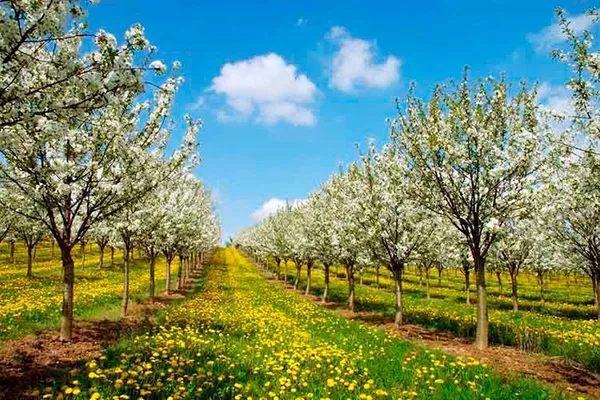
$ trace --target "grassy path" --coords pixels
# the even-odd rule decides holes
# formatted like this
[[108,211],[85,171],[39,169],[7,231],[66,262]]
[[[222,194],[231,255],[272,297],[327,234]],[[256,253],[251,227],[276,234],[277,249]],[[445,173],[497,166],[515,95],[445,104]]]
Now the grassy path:
[[505,380],[477,360],[456,358],[410,344],[380,330],[344,319],[302,297],[271,283],[235,249],[219,250],[213,257],[213,267],[207,268],[201,290],[193,296],[163,312],[161,324],[112,348],[103,355],[87,362],[85,368],[75,373],[71,381],[48,389],[47,398],[126,399],[222,399],[388,399],[537,399],[564,398],[568,395],[551,391],[535,381],[522,379]]

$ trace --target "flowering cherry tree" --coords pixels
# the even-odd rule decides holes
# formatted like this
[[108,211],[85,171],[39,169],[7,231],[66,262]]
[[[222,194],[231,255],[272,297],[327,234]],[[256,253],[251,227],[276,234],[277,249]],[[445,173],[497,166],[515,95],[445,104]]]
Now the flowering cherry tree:
[[488,80],[471,89],[467,77],[453,90],[438,86],[427,104],[410,94],[406,103],[406,108],[392,123],[392,141],[411,167],[412,193],[424,206],[448,219],[465,238],[474,263],[478,290],[476,343],[480,349],[488,346],[488,315],[485,267],[489,251],[507,220],[520,212],[537,178],[537,174],[542,165],[543,145],[549,132],[544,122],[537,119],[535,92],[524,88],[514,96],[509,96],[507,82]]
[[44,237],[48,235],[48,230],[46,226],[39,221],[28,218],[26,215],[31,212],[32,204],[23,199],[20,199],[19,204],[14,204],[14,208],[18,211],[11,217],[11,230],[15,238],[23,240],[25,244],[27,252],[27,269],[26,276],[29,280],[33,278],[33,266],[34,252],[37,245]]
[[[27,217],[45,224],[61,248],[64,282],[61,338],[68,341],[72,338],[74,266],[71,250],[85,235],[93,224],[116,214],[128,205],[139,201],[167,177],[155,175],[150,180],[147,173],[165,162],[170,166],[165,170],[174,170],[195,152],[198,124],[190,120],[181,148],[169,156],[164,153],[170,135],[167,122],[172,99],[182,79],[173,75],[152,86],[157,88],[152,96],[145,84],[146,71],[159,75],[165,72],[164,64],[151,60],[154,49],[145,37],[141,26],[135,24],[126,32],[123,43],[119,46],[114,35],[101,31],[93,35],[93,43],[82,45],[83,37],[77,29],[65,31],[62,26],[72,19],[70,2],[1,2],[1,12],[11,23],[3,26],[2,55],[10,63],[0,71],[0,85],[4,85],[0,102],[0,184],[16,195],[26,198],[36,205]],[[25,32],[39,32],[38,36],[14,36],[25,27]],[[22,61],[24,54],[39,51],[28,61]],[[46,46],[46,39],[53,40],[52,46]]]
[[437,269],[438,273],[438,286],[441,285],[441,275],[443,270],[447,267],[454,267],[460,263],[458,255],[460,238],[455,230],[453,230],[448,221],[437,215],[430,215],[422,223],[427,225],[422,229],[429,234],[416,251],[415,261],[420,264],[425,272],[425,280],[426,298],[430,300],[430,274],[433,268]]
[[348,285],[348,307],[352,312],[356,312],[355,289],[355,268],[359,259],[366,257],[364,244],[367,237],[357,217],[361,212],[360,206],[355,197],[359,190],[358,186],[360,185],[358,166],[352,163],[346,172],[333,175],[323,188],[324,195],[329,197],[327,201],[330,208],[332,227],[331,233],[332,237],[331,241],[337,255],[337,261],[344,266]]
[[109,226],[106,220],[98,222],[92,226],[88,232],[87,236],[96,243],[99,249],[100,253],[100,267],[104,267],[104,257],[106,248],[110,243],[111,231]]
[[[549,186],[552,202],[547,212],[549,224],[552,228],[556,245],[568,258],[578,260],[575,264],[589,276],[592,281],[596,305],[600,303],[600,232],[598,226],[600,219],[600,90],[597,86],[600,81],[600,53],[590,31],[586,30],[579,35],[575,33],[563,11],[559,9],[557,15],[561,29],[568,40],[569,49],[556,49],[553,54],[556,58],[568,64],[573,73],[567,85],[572,90],[573,96],[574,115],[570,118],[572,123],[568,130],[569,141],[563,144],[563,158],[556,169],[556,175]],[[587,12],[597,24],[600,19],[600,11],[593,9]],[[598,305],[598,317],[600,320],[600,305]]]
[[[591,152],[586,152],[574,162],[564,164],[558,173],[559,178],[554,181],[549,188],[552,201],[547,207],[546,213],[548,222],[556,244],[563,253],[582,260],[578,265],[591,278],[595,299],[600,298],[600,237],[600,188],[598,184],[600,177],[600,169],[599,158]],[[598,306],[598,316],[600,319],[600,306]]]
[[315,258],[323,264],[324,276],[324,290],[322,296],[322,301],[326,303],[328,295],[330,283],[330,269],[333,264],[339,257],[337,249],[334,245],[333,228],[334,230],[334,222],[330,204],[331,198],[322,192],[318,191],[310,196],[307,206],[311,215],[311,226],[306,230],[306,234],[311,236],[310,238]]
[[355,184],[348,187],[354,191],[353,196],[346,197],[346,201],[356,203],[356,213],[352,216],[359,224],[366,237],[365,251],[370,254],[374,263],[384,263],[392,274],[395,284],[395,324],[400,325],[403,320],[402,297],[403,293],[402,284],[404,270],[408,261],[415,258],[435,227],[427,223],[428,216],[426,210],[416,202],[409,192],[408,167],[392,146],[385,146],[381,152],[377,152],[373,143],[370,143],[368,152],[362,156],[359,164],[360,168],[353,169],[349,172],[355,177]]

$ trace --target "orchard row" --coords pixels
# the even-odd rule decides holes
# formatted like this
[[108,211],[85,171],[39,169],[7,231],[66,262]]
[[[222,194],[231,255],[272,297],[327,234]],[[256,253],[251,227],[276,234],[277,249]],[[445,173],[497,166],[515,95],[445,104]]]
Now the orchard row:
[[[298,270],[306,265],[308,276],[315,262],[322,263],[325,273],[324,299],[328,293],[330,266],[337,264],[345,266],[348,285],[348,307],[355,310],[355,270],[364,266],[389,268],[395,287],[395,323],[403,324],[403,278],[407,265],[413,264],[429,272],[433,268],[461,268],[468,283],[471,272],[475,274],[477,290],[477,319],[476,342],[481,349],[488,346],[489,327],[486,270],[506,271],[511,279],[513,310],[519,309],[518,280],[520,271],[527,268],[542,282],[550,270],[587,276],[591,280],[596,306],[600,297],[600,155],[600,93],[596,86],[600,78],[600,57],[588,32],[577,36],[560,10],[557,14],[559,24],[570,44],[570,50],[554,52],[555,57],[569,66],[574,73],[567,83],[573,94],[573,115],[559,116],[538,102],[538,87],[531,88],[524,84],[516,91],[503,79],[485,78],[472,85],[466,73],[463,80],[457,84],[437,86],[426,102],[411,91],[404,101],[398,101],[398,115],[390,121],[390,141],[379,148],[371,141],[358,160],[332,176],[305,201],[290,204],[254,227],[237,235],[236,243],[261,260],[275,259],[277,264],[293,260]],[[590,13],[597,22],[599,13],[591,9]]]
[[[214,213],[210,193],[191,173],[199,161],[197,135],[201,123],[185,117],[185,126],[179,127],[170,117],[174,97],[183,79],[178,75],[179,63],[175,62],[169,72],[167,66],[155,57],[156,49],[147,39],[142,26],[135,24],[126,31],[122,40],[103,30],[89,32],[84,8],[77,0],[27,2],[9,1],[0,4],[0,134],[0,239],[24,240],[30,254],[42,237],[52,237],[61,251],[63,284],[61,339],[70,340],[72,336],[74,279],[75,271],[72,250],[78,244],[95,241],[103,250],[108,244],[125,250],[122,313],[127,312],[129,293],[129,255],[134,245],[144,249],[150,261],[150,281],[154,280],[154,262],[161,252],[167,257],[167,268],[174,256],[196,263],[197,254],[214,248],[220,237],[219,223]],[[181,143],[175,144],[173,131],[185,131]],[[28,276],[32,275],[30,258]]]

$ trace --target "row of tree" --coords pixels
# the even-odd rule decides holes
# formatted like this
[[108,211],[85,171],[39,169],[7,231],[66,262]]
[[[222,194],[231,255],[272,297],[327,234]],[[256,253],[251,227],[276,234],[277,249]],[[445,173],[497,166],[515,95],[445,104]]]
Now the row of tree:
[[156,256],[164,251],[169,265],[174,256],[188,258],[215,245],[219,237],[219,229],[207,190],[190,174],[199,161],[197,154],[197,133],[201,123],[186,116],[186,127],[180,144],[173,143],[172,134],[178,127],[170,118],[171,105],[182,79],[178,74],[179,62],[174,62],[169,75],[165,63],[154,58],[157,49],[146,39],[142,26],[135,24],[126,31],[122,40],[103,30],[94,33],[89,31],[84,7],[76,0],[46,0],[31,2],[12,0],[0,2],[0,137],[0,207],[3,211],[1,232],[16,232],[33,247],[36,238],[49,231],[62,252],[63,288],[61,338],[68,341],[72,338],[74,274],[73,248],[84,240],[117,240],[125,251],[123,311],[128,307],[128,258],[134,244],[143,247],[150,257],[152,275]]
[[[599,183],[600,93],[595,85],[600,81],[600,55],[594,51],[589,31],[577,36],[569,26],[569,21],[559,9],[557,13],[561,29],[571,45],[570,51],[557,51],[553,54],[573,68],[574,76],[567,84],[574,94],[572,115],[558,115],[540,105],[536,87],[522,86],[512,94],[506,80],[483,79],[472,86],[466,77],[457,84],[436,86],[428,101],[420,100],[412,89],[405,101],[398,103],[399,115],[391,121],[390,141],[378,150],[372,141],[357,161],[335,174],[306,201],[284,209],[238,235],[236,242],[260,259],[273,258],[276,262],[293,260],[299,271],[306,264],[310,284],[310,271],[317,260],[325,269],[325,299],[327,294],[330,267],[335,263],[345,266],[349,289],[348,305],[354,311],[354,270],[361,265],[386,265],[394,279],[396,290],[396,324],[402,324],[403,274],[408,263],[415,263],[425,268],[440,265],[460,266],[468,277],[471,267],[476,275],[477,295],[477,320],[476,343],[481,349],[488,346],[488,318],[486,269],[503,268],[510,273],[515,310],[518,306],[517,280],[520,269],[531,268],[541,280],[547,270],[579,270],[591,278],[597,304],[600,293],[600,191]],[[589,14],[598,22],[600,14],[592,9]]]

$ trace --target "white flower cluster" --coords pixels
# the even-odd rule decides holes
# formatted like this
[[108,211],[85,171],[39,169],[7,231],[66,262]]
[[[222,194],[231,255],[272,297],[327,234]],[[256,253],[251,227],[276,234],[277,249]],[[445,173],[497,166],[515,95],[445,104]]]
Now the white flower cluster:
[[[175,75],[180,63],[174,63],[173,75],[150,87],[145,84],[149,71],[161,76],[167,72],[166,64],[158,60],[150,61],[155,49],[146,38],[142,25],[136,24],[126,31],[123,43],[104,29],[94,33],[87,32],[85,13],[77,0],[0,2],[0,57],[2,61],[0,73],[0,213],[7,216],[0,224],[0,234],[8,230],[32,244],[42,234],[54,236],[62,252],[66,294],[63,306],[62,338],[69,339],[72,332],[74,269],[71,253],[72,247],[92,236],[104,244],[107,236],[105,225],[120,232],[131,230],[136,241],[144,228],[159,219],[175,224],[169,228],[157,228],[166,238],[156,241],[156,246],[175,246],[180,255],[191,251],[205,251],[217,245],[219,238],[219,224],[208,201],[210,197],[199,182],[190,177],[181,178],[198,163],[197,138],[200,122],[186,118],[187,131],[181,144],[174,152],[166,152],[173,126],[169,121],[171,106],[183,78]],[[156,198],[170,180],[169,190],[188,205],[173,204],[172,215],[159,218]]]

